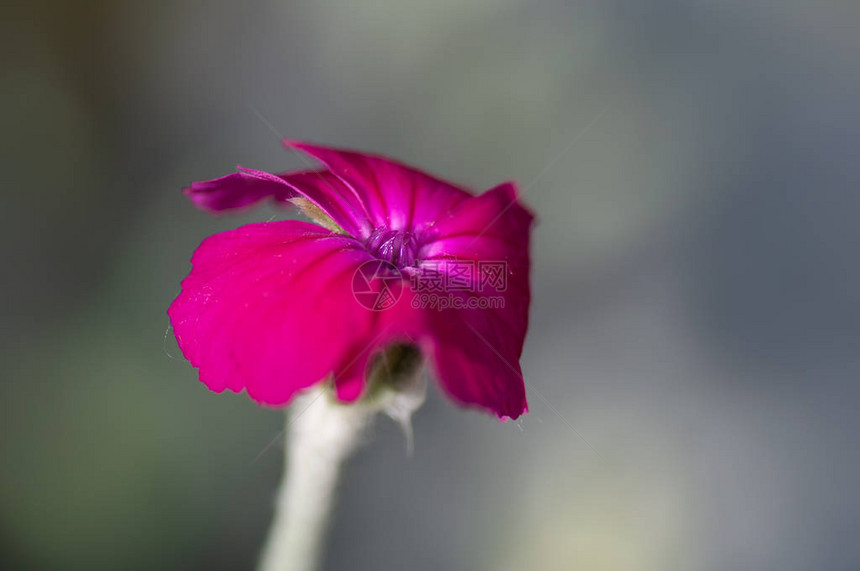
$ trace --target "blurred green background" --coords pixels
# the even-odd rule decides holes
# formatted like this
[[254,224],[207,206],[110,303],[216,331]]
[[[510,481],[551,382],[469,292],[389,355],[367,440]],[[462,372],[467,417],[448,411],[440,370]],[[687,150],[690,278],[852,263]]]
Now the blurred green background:
[[533,320],[523,360],[532,411],[519,422],[506,424],[450,405],[436,390],[415,418],[416,452],[410,459],[396,425],[382,419],[346,473],[325,557],[326,569],[853,570],[860,568],[860,449],[857,439],[860,386],[860,99],[860,6],[854,1],[504,1],[144,2],[92,0],[76,2],[3,3],[0,93],[2,144],[0,391],[0,569],[250,569],[262,543],[281,466],[282,413],[259,408],[244,396],[210,394],[178,352],[165,313],[188,269],[191,252],[206,235],[283,213],[263,209],[241,216],[212,218],[194,209],[179,191],[188,182],[228,174],[236,164],[275,171],[303,165],[280,147],[275,134],[384,153],[479,190],[514,177],[540,220],[533,239]]

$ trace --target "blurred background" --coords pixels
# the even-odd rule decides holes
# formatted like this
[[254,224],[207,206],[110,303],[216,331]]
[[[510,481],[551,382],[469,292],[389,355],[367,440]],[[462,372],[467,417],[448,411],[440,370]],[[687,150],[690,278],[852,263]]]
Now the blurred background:
[[304,164],[279,146],[278,135],[384,153],[479,190],[514,177],[540,219],[534,235],[532,324],[523,359],[532,412],[513,424],[451,406],[435,389],[414,420],[416,450],[410,459],[397,425],[381,418],[345,475],[325,556],[325,569],[860,570],[860,416],[860,105],[860,6],[857,2],[618,0],[605,2],[503,1],[155,2],[91,0],[3,3],[0,89],[2,168],[0,319],[0,569],[251,569],[263,540],[282,463],[282,413],[258,407],[245,396],[210,394],[178,352],[165,314],[200,240],[215,232],[289,213],[265,209],[216,219],[194,209],[179,191],[186,183],[230,173],[236,165],[279,171]]

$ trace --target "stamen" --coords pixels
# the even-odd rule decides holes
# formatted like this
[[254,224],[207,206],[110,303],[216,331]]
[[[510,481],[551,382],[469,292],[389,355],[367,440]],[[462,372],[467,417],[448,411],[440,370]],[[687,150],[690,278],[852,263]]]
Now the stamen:
[[369,252],[378,258],[389,262],[400,268],[414,265],[416,260],[416,242],[415,237],[411,232],[392,230],[381,227],[373,231],[366,244]]

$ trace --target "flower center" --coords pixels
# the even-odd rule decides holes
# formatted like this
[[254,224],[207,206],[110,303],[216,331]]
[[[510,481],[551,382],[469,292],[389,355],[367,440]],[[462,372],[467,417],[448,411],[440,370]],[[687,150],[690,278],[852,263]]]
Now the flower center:
[[374,230],[366,242],[366,246],[369,252],[376,257],[391,263],[399,268],[414,265],[416,260],[416,242],[415,237],[411,232],[388,229],[381,227]]

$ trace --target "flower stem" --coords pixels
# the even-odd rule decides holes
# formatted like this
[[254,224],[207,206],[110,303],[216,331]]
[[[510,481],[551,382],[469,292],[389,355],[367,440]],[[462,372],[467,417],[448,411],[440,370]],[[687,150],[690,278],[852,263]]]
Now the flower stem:
[[407,451],[412,447],[411,415],[425,402],[426,381],[420,352],[412,346],[395,344],[386,349],[373,363],[365,393],[358,401],[348,404],[338,403],[330,388],[323,386],[296,398],[287,418],[286,464],[276,503],[275,515],[259,566],[259,571],[313,571],[318,568],[320,549],[331,509],[341,467],[358,445],[365,430],[377,413],[384,413],[401,425],[407,437]]
[[276,503],[275,515],[259,567],[259,571],[312,571],[317,568],[321,544],[327,525],[341,466],[357,446],[364,428],[371,419],[375,411],[367,407],[338,404],[328,390],[320,389],[299,397],[287,416],[286,464]]

